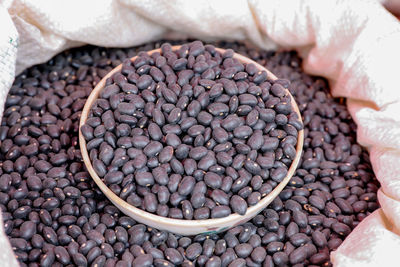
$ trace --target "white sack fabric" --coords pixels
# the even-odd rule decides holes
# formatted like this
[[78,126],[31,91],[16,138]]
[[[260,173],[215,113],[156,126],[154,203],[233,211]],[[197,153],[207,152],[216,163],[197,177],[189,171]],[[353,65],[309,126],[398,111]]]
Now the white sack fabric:
[[[382,207],[364,220],[331,256],[334,266],[350,266],[355,267],[398,266],[400,243],[400,91],[399,83],[400,41],[400,22],[377,2],[354,0],[333,1],[329,0],[294,1],[284,0],[224,0],[220,1],[204,0],[147,1],[143,0],[74,0],[64,1],[42,0],[0,0],[0,101],[1,111],[15,71],[17,73],[30,66],[47,61],[53,56],[63,50],[88,43],[93,45],[119,47],[138,45],[176,33],[205,40],[223,39],[250,40],[259,47],[268,49],[278,47],[297,49],[303,57],[306,72],[326,77],[330,82],[333,96],[347,97],[350,112],[358,126],[358,142],[369,149],[373,169],[382,186],[378,193],[379,201]],[[1,257],[9,256],[9,265],[17,264],[6,246],[2,244]],[[2,233],[0,242],[8,240]],[[0,258],[3,267],[6,261]]]

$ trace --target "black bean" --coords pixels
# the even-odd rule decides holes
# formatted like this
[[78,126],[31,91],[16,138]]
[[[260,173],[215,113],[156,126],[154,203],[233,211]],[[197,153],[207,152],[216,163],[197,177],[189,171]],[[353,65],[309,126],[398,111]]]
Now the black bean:
[[359,200],[361,201],[357,201],[352,204],[352,206],[355,212],[364,212],[367,208],[367,202],[363,200]]
[[163,252],[160,250],[156,248],[152,248],[148,249],[147,253],[152,255],[155,260],[154,259],[154,264],[156,264],[157,259],[163,259],[164,257]]
[[284,167],[278,167],[280,168],[272,169],[272,172],[271,170],[270,175],[271,179],[277,182],[280,182],[286,177],[287,173],[287,169]]
[[155,195],[150,193],[144,196],[144,200],[143,204],[145,208],[148,212],[152,212],[152,213],[156,212],[157,208],[157,199]]
[[220,218],[228,216],[231,212],[231,209],[227,206],[222,205],[220,206],[215,206],[211,211],[211,218]]
[[216,204],[227,205],[229,205],[229,197],[224,191],[217,189],[216,189],[211,193],[211,197],[215,202]]
[[165,118],[163,114],[159,109],[155,108],[152,113],[152,115],[154,122],[160,126],[163,126],[165,123]]
[[207,207],[201,207],[194,210],[194,217],[196,220],[200,220],[207,219],[210,217],[210,209]]
[[143,150],[143,152],[146,156],[151,157],[158,155],[161,151],[162,151],[163,147],[161,143],[157,141],[151,141]]
[[14,251],[15,250],[23,251],[27,250],[28,243],[27,242],[27,241],[21,238],[11,238],[10,241],[10,243]]
[[307,243],[310,241],[310,238],[306,235],[302,233],[298,233],[296,234],[295,234],[290,237],[290,241],[294,246],[298,247]]
[[20,230],[20,237],[26,239],[24,240],[29,240],[35,233],[36,235],[36,225],[34,222],[30,221],[26,221],[21,225]]
[[[189,147],[185,146],[186,145],[181,146],[181,141],[177,135],[173,133],[168,133],[166,136],[166,144],[173,147],[173,148],[177,148],[176,149],[175,153],[178,158],[183,158],[187,156],[184,152],[188,152]],[[180,148],[182,149],[179,149]],[[188,149],[185,149],[186,148]]]
[[222,255],[225,252],[227,247],[226,246],[226,241],[223,239],[219,239],[216,243],[214,252],[216,256],[217,254],[218,256]]
[[196,259],[202,252],[202,246],[198,243],[193,243],[186,249],[185,254],[188,259],[192,261]]
[[34,165],[35,169],[40,172],[44,172],[44,173],[50,170],[52,166],[51,165],[50,163],[43,160],[39,160],[34,163]]
[[248,105],[253,106],[257,105],[257,99],[254,95],[248,94],[243,94],[239,95],[239,103],[242,105]]
[[94,138],[94,131],[92,127],[87,124],[84,124],[81,128],[82,135],[85,137],[86,141],[89,141]]
[[320,252],[321,253],[314,254],[314,255],[310,257],[310,261],[311,263],[316,265],[325,263],[329,258],[329,254],[328,253]]
[[257,263],[262,263],[264,260],[266,256],[266,252],[265,248],[261,247],[256,247],[251,253],[251,259]]
[[95,266],[104,266],[106,262],[106,257],[103,255],[101,255],[99,256],[93,260],[92,265]]
[[104,180],[109,184],[118,184],[122,182],[124,176],[122,172],[117,171],[115,172],[110,172],[105,175]]
[[288,264],[289,260],[289,259],[288,255],[284,252],[277,252],[273,254],[273,262],[278,266],[284,266]]
[[215,140],[219,143],[225,143],[228,139],[228,134],[223,128],[219,127],[218,127],[214,129],[213,130],[212,134],[214,139]]
[[188,69],[187,70],[183,70],[178,73],[178,81],[177,81],[180,86],[182,86],[188,83],[189,83],[190,79],[193,77],[194,73],[192,70]]
[[247,209],[247,204],[245,200],[241,197],[237,195],[233,195],[230,200],[230,206],[233,212],[238,213],[238,214],[243,215],[246,213]]
[[346,188],[339,188],[341,189],[337,189],[332,192],[332,196],[335,198],[343,198],[345,199],[349,197],[350,195],[350,190]]
[[268,253],[273,253],[278,252],[283,250],[284,244],[282,242],[272,241],[274,242],[271,242],[267,245],[266,249]]
[[190,199],[192,206],[196,209],[197,209],[203,206],[205,202],[205,197],[204,193],[198,192],[197,193],[193,193],[191,199]]
[[213,172],[207,172],[204,177],[204,182],[210,187],[214,189],[216,189],[220,188],[222,184],[222,180],[221,176]]
[[153,175],[149,172],[137,172],[135,176],[135,181],[140,185],[144,186],[148,186],[154,184],[154,179]]
[[[196,122],[197,122],[195,118],[191,117],[185,117],[187,118],[183,118],[181,122],[179,123],[182,130],[185,131],[186,131],[190,128],[196,124]],[[193,128],[192,131],[194,130]]]
[[[255,175],[259,174],[261,172],[261,168],[260,165],[252,160],[247,160],[244,162],[244,166],[246,170]],[[271,178],[273,178],[272,173],[271,174]]]
[[178,265],[182,263],[183,262],[183,258],[179,251],[173,248],[167,248],[164,252],[165,258],[169,261],[176,265]]
[[237,256],[232,248],[229,248],[220,256],[222,265],[220,266],[227,266],[235,260]]
[[168,122],[172,124],[176,124],[181,119],[182,113],[181,109],[177,108],[174,108],[169,114],[168,118],[167,119]]
[[132,266],[138,267],[141,266],[151,266],[153,262],[153,258],[152,255],[148,254],[144,254],[134,258],[136,259],[132,262]]
[[309,201],[310,204],[321,210],[323,210],[325,206],[325,202],[323,198],[317,196],[311,195],[313,196],[310,196],[308,201]]
[[222,261],[221,261],[220,257],[216,256],[212,256],[214,257],[210,257],[207,261],[205,265],[207,267],[214,267],[221,266]]
[[66,265],[66,264],[70,263],[70,256],[68,252],[65,248],[61,246],[58,246],[54,248],[54,250],[55,258],[61,263]]
[[205,130],[204,126],[200,125],[195,125],[191,127],[188,130],[188,134],[193,137],[195,137],[199,135],[202,135],[203,134]]
[[161,167],[154,168],[152,171],[152,175],[154,179],[158,184],[163,185],[167,185],[169,180],[167,170],[164,168],[160,166]]
[[40,266],[52,266],[55,260],[55,255],[53,251],[51,250],[49,250],[42,256],[40,262]]
[[345,224],[344,223],[336,222],[338,223],[333,223],[331,226],[332,230],[336,233],[340,235],[347,235],[351,232],[351,228]]
[[117,94],[120,90],[118,86],[114,84],[110,85],[109,85],[104,88],[100,94],[102,98],[108,98],[113,95]]
[[196,181],[193,176],[185,176],[181,181],[178,187],[178,191],[180,195],[185,196],[191,193],[194,188]]
[[155,259],[154,262],[154,266],[159,267],[171,267],[175,266],[175,265],[168,261],[163,259]]
[[234,129],[233,133],[236,138],[242,139],[246,139],[250,136],[252,135],[253,131],[249,126],[243,125],[245,126],[240,126]]
[[289,259],[291,264],[295,264],[300,263],[305,261],[307,257],[307,247],[305,246],[300,246],[300,247],[296,249],[289,255]]
[[226,104],[220,103],[211,103],[207,108],[208,112],[215,116],[223,116],[229,112],[229,108]]
[[247,257],[252,253],[253,249],[253,248],[250,244],[246,243],[241,243],[243,244],[239,244],[234,248],[237,256],[241,258],[245,258]]

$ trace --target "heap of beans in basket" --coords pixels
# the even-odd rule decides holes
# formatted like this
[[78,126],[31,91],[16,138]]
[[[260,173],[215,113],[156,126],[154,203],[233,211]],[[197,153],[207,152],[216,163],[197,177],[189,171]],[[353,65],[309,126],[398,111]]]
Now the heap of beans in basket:
[[285,89],[290,83],[285,80],[272,81],[264,70],[258,70],[254,64],[245,64],[234,58],[232,48],[221,53],[211,45],[204,46],[199,40],[173,50],[169,44],[161,45],[161,51],[150,54],[140,53],[133,62],[128,59],[123,62],[122,69],[107,80],[106,85],[92,107],[88,120],[81,130],[87,142],[87,148],[95,171],[114,192],[130,204],[157,215],[179,219],[203,219],[224,217],[234,212],[244,215],[248,206],[255,205],[261,198],[269,193],[285,176],[296,154],[297,135],[302,126],[297,114],[292,110],[290,93]]

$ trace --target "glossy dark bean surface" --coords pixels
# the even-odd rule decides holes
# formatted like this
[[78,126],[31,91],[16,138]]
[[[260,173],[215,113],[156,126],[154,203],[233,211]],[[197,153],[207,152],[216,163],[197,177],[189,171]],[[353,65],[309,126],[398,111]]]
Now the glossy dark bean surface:
[[[266,66],[279,77],[291,80],[291,86],[283,79],[277,83],[289,88],[299,105],[305,125],[305,146],[300,166],[288,185],[269,207],[249,222],[219,234],[211,233],[207,236],[184,237],[148,228],[123,214],[105,198],[84,169],[77,141],[77,134],[81,105],[99,80],[114,67],[143,50],[150,50],[161,45],[154,43],[136,48],[112,49],[85,47],[64,52],[44,64],[30,68],[17,77],[7,99],[0,129],[0,201],[6,234],[21,266],[59,266],[64,265],[99,266],[173,266],[179,263],[183,266],[278,266],[330,266],[329,253],[338,247],[355,226],[378,207],[376,192],[379,185],[374,177],[366,151],[356,144],[355,125],[351,120],[344,104],[330,97],[325,80],[305,75],[300,68],[301,61],[294,52],[268,52],[248,48],[242,44],[221,42],[217,47],[230,48]],[[114,161],[113,170],[106,170],[104,175],[121,167],[114,157],[125,162],[124,155],[130,159],[122,165],[123,181],[109,187],[120,195],[130,191],[127,201],[141,207],[145,195],[154,195],[159,203],[156,212],[168,217],[169,207],[165,203],[174,198],[184,177],[191,176],[197,181],[192,194],[180,202],[184,210],[190,210],[189,202],[195,204],[192,218],[210,218],[212,195],[204,181],[204,171],[195,171],[189,176],[191,164],[173,165],[183,173],[165,176],[165,171],[150,171],[164,164],[191,158],[197,162],[207,155],[209,148],[215,153],[215,164],[226,169],[218,189],[228,194],[234,191],[245,195],[249,186],[255,189],[245,200],[251,207],[250,197],[257,199],[273,189],[276,182],[262,183],[272,170],[282,167],[276,159],[283,162],[291,158],[291,150],[283,146],[274,151],[264,146],[263,158],[254,157],[252,150],[257,148],[258,136],[251,145],[239,146],[243,139],[233,137],[231,141],[220,143],[213,139],[212,132],[204,130],[204,144],[206,153],[200,152],[190,154],[190,147],[180,139],[177,129],[163,127],[167,120],[163,113],[170,108],[163,104],[172,104],[184,110],[186,101],[179,102],[177,86],[170,87],[165,86],[178,97],[168,94],[166,103],[145,104],[154,97],[146,91],[140,99],[134,98],[136,113],[140,117],[114,112],[114,123],[106,125],[116,131],[113,135],[105,133],[100,139],[102,143],[91,153],[91,157],[104,161],[104,169]],[[208,81],[218,75],[229,81],[235,62],[226,59],[226,73],[217,68],[218,62],[201,56],[202,50],[212,53],[213,47],[196,44],[191,47],[184,45],[177,53],[188,56],[186,60],[177,59],[166,45],[162,47],[166,57],[147,57],[133,64],[124,66],[122,71],[128,81],[135,84],[141,72],[149,75],[136,86],[129,83],[121,76],[116,76],[115,81],[123,92],[129,92],[133,95],[146,90],[162,96],[148,84],[149,79],[159,81],[163,76],[150,67],[152,61],[167,74],[164,79],[172,84],[179,80],[182,96],[197,97],[214,86]],[[217,87],[213,92],[212,101],[226,101],[225,95],[233,97],[226,103],[230,112],[248,112],[245,105],[252,106],[254,101],[233,96],[238,92],[246,92],[257,98],[260,88],[262,96],[280,97],[281,87],[268,88],[264,85],[248,88],[241,82],[244,70],[237,67],[234,77],[237,86],[225,81],[223,94]],[[120,137],[143,135],[143,129],[132,129],[145,114],[152,114],[173,152],[165,147],[148,161],[142,149],[151,141],[143,139],[129,147],[116,150]],[[220,127],[229,132],[242,125],[258,128],[246,120],[232,122],[231,115],[219,122],[207,111],[199,111],[196,124],[205,128]],[[186,81],[189,73],[176,78],[170,75],[172,70],[184,70],[187,64],[196,65],[193,70],[198,74],[204,67],[204,62],[213,68],[202,72],[200,86],[190,90]],[[269,171],[253,176],[244,166],[244,159],[236,159],[228,152],[232,147]],[[284,107],[279,107],[280,112],[259,112],[259,116],[265,123],[262,130],[275,128],[285,120],[278,114],[284,114]],[[150,188],[136,183],[134,172],[138,167],[153,175],[154,184]],[[120,99],[113,96],[111,86],[108,102],[98,102],[98,115],[104,110],[118,109]],[[87,122],[93,130],[85,136],[94,138],[94,129],[103,124],[101,117],[93,117]],[[232,157],[232,166],[225,166],[217,160],[222,151]],[[252,66],[246,66],[246,72],[259,79],[263,79]],[[281,143],[294,145],[292,135],[282,137]],[[217,193],[213,198],[223,202],[226,196]],[[270,136],[277,139],[283,132],[272,132]],[[199,104],[207,103],[207,97],[201,96]],[[151,135],[159,142],[157,128]],[[238,179],[247,184],[242,187],[235,183]],[[300,126],[288,117],[294,127]],[[166,67],[168,62],[173,62],[172,67]],[[267,105],[276,105],[272,99]],[[218,174],[218,167],[211,171]],[[233,52],[229,50],[223,58]],[[230,148],[224,152],[225,144]]]

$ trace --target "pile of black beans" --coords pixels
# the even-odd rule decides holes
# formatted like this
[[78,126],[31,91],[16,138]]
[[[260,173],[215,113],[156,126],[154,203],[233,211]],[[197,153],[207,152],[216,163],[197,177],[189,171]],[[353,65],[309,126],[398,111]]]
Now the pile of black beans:
[[215,46],[233,49],[267,67],[279,77],[289,79],[291,83],[289,89],[296,99],[303,117],[305,134],[304,152],[299,167],[290,183],[268,207],[249,222],[222,233],[185,237],[149,228],[124,215],[108,201],[91,179],[84,166],[78,144],[79,118],[87,97],[96,84],[113,68],[139,52],[160,47],[160,43],[152,43],[139,47],[123,49],[109,49],[94,47],[85,47],[63,52],[44,64],[29,68],[17,77],[8,95],[0,129],[0,207],[2,211],[5,231],[21,266],[198,266],[331,266],[329,253],[337,248],[356,225],[378,207],[376,192],[379,185],[372,172],[367,152],[357,145],[355,137],[356,126],[350,117],[343,102],[332,98],[327,84],[323,79],[311,77],[302,72],[300,58],[293,52],[263,51],[248,47],[241,43],[220,42]]
[[106,85],[93,105],[86,123],[81,130],[87,142],[87,148],[94,169],[112,191],[132,205],[155,214],[176,219],[202,219],[226,217],[233,211],[244,216],[248,207],[256,204],[285,178],[295,156],[298,131],[302,129],[302,124],[292,107],[290,93],[285,89],[290,83],[286,80],[269,80],[266,71],[260,70],[253,64],[244,64],[233,57],[234,53],[230,48],[221,54],[211,45],[204,46],[201,41],[194,41],[173,51],[170,44],[162,44],[160,53],[140,53],[133,63],[129,58],[123,61],[122,70],[106,80]]

